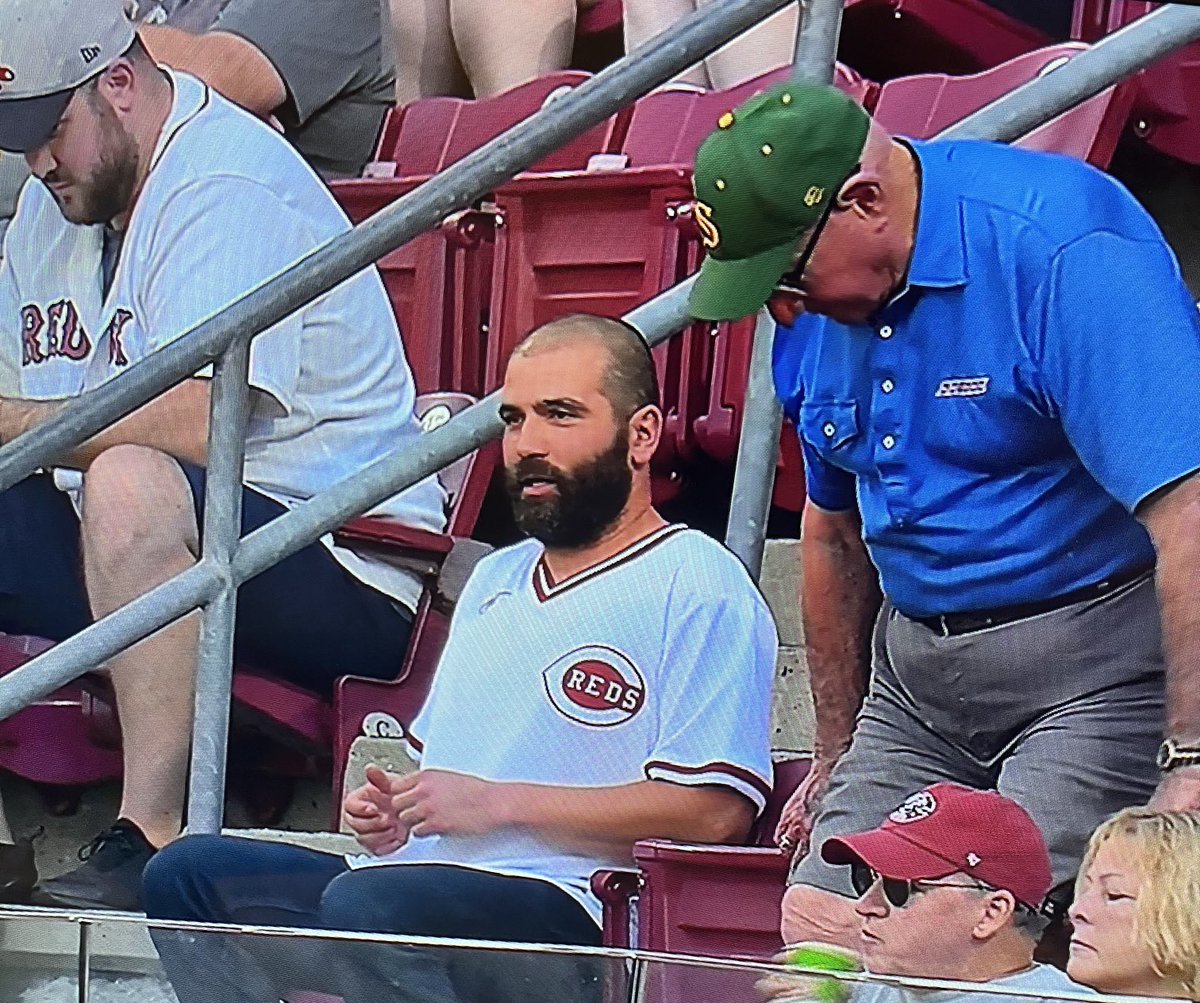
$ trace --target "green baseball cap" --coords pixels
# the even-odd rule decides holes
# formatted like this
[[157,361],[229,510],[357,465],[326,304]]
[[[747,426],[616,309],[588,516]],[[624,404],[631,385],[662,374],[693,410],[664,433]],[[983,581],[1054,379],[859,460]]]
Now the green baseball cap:
[[820,222],[845,180],[859,163],[869,132],[870,117],[855,100],[832,86],[785,83],[757,95],[719,118],[717,129],[702,144],[696,158],[693,183],[697,201],[696,216],[707,255],[690,296],[690,311],[695,318],[710,320],[736,319],[754,313],[766,302],[779,278],[792,267],[801,237]]

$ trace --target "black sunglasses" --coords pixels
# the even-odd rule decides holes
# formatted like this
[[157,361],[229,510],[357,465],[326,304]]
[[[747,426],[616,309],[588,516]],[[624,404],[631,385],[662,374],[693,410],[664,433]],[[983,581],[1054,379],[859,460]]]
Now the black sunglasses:
[[849,179],[857,174],[861,169],[861,163],[855,165],[852,169],[838,185],[810,234],[804,249],[796,263],[776,282],[775,290],[799,294],[803,292],[802,282],[804,272],[810,262],[820,237],[832,214],[839,193]]
[[977,883],[898,879],[884,876],[864,863],[856,862],[851,864],[851,883],[858,897],[865,895],[877,881],[881,882],[883,894],[890,906],[899,909],[905,908],[913,896],[924,889],[943,887],[984,889],[988,886]]

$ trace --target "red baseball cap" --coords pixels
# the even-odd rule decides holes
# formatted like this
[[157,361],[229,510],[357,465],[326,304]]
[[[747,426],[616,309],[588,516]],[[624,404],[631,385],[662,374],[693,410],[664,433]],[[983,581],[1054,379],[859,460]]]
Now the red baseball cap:
[[1036,910],[1040,909],[1053,884],[1049,855],[1042,833],[1024,808],[996,792],[976,790],[950,783],[938,783],[907,798],[879,828],[854,835],[827,839],[820,850],[823,859],[832,864],[863,863],[886,877],[907,880],[931,880],[962,872],[993,888],[1010,891],[1018,901]]

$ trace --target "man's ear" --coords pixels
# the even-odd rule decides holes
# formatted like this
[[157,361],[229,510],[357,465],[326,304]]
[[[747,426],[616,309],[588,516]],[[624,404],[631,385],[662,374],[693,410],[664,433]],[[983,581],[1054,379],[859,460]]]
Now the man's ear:
[[884,216],[886,209],[882,186],[877,178],[865,175],[860,175],[848,182],[838,194],[837,207],[840,211],[851,211],[863,218],[874,218]]
[[636,411],[629,421],[629,448],[631,460],[636,468],[647,465],[657,448],[662,434],[663,417],[659,407],[652,405],[648,405]]
[[982,909],[973,931],[973,936],[980,941],[989,939],[1011,922],[1016,909],[1016,899],[1010,892],[1002,890],[990,893],[981,900]]
[[102,73],[96,83],[99,93],[112,107],[118,115],[128,115],[133,107],[134,95],[138,85],[137,71],[130,60],[120,57]]

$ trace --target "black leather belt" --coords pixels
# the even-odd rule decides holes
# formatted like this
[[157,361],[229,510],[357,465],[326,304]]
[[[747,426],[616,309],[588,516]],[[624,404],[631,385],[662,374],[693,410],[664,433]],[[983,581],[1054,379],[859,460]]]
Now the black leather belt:
[[1102,581],[1048,600],[1018,604],[987,610],[922,617],[909,617],[914,621],[943,636],[957,635],[1002,625],[1060,609],[1078,603],[1099,598],[1151,573],[1153,567],[1141,567],[1118,573]]

